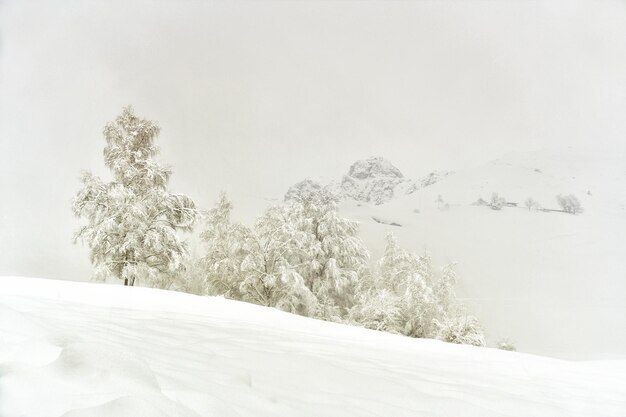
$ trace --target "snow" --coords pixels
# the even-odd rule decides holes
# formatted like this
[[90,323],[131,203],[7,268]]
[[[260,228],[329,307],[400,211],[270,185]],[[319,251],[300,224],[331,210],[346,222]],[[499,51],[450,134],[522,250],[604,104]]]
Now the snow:
[[[626,359],[626,332],[617,330],[626,328],[626,306],[623,302],[626,286],[626,195],[623,191],[626,175],[624,168],[625,153],[609,149],[583,150],[574,147],[524,152],[513,152],[478,166],[436,174],[438,181],[407,195],[398,194],[384,205],[347,200],[340,203],[340,216],[360,221],[360,235],[371,254],[372,263],[383,254],[385,236],[389,231],[396,235],[401,246],[418,254],[427,249],[438,267],[455,262],[459,280],[457,293],[484,324],[488,344],[493,345],[504,336],[514,342],[519,351],[575,360]],[[523,203],[529,196],[546,208],[558,209],[557,194],[573,194],[580,199],[585,212],[576,216],[555,212],[528,212]],[[233,196],[234,218],[249,224],[274,201]],[[493,192],[519,205],[496,211],[484,206],[471,205],[480,197],[489,201]],[[442,209],[438,209],[436,201],[440,194],[443,200]],[[319,184],[327,184],[331,179],[327,178]]]
[[[341,205],[340,215],[360,221],[361,235],[374,260],[382,256],[385,233],[394,232],[400,245],[417,253],[429,249],[437,266],[455,262],[459,279],[458,294],[483,323],[491,346],[502,337],[510,337],[520,351],[569,359],[626,359],[626,331],[626,311],[622,296],[626,293],[626,203],[622,184],[626,183],[626,172],[623,167],[624,154],[602,150],[586,151],[571,149],[558,149],[505,155],[499,159],[443,177],[436,183],[378,206],[346,201]],[[524,200],[531,196],[546,208],[558,209],[556,195],[572,193],[579,198],[585,211],[578,215],[554,212],[532,212],[524,208]],[[519,207],[505,207],[497,211],[484,206],[471,205],[480,197],[488,201],[494,191],[510,202],[517,202]],[[440,194],[445,203],[438,210],[436,201]]]
[[626,361],[572,362],[507,351],[448,344],[431,340],[414,339],[290,315],[276,310],[228,300],[144,288],[2,276],[0,290],[0,417],[60,417],[140,416],[163,417],[196,416],[454,416],[534,416],[626,416]]

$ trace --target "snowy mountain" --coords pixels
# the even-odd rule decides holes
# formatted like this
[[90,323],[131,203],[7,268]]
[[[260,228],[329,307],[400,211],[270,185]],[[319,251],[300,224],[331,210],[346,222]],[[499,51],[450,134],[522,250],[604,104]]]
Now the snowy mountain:
[[299,182],[290,187],[284,197],[284,201],[288,201],[293,199],[297,196],[307,198],[320,194],[324,190],[328,190],[329,187],[321,184],[321,183],[310,179],[306,179]]
[[406,178],[399,169],[386,159],[382,157],[371,157],[364,160],[358,160],[350,166],[348,173],[344,175],[339,182],[334,181],[324,184],[320,181],[306,179],[292,186],[285,195],[285,200],[289,199],[296,193],[304,195],[324,189],[328,190],[341,199],[380,205],[388,202],[395,198],[410,194],[421,188],[434,184],[450,173],[431,172],[418,182]]
[[431,340],[415,339],[304,318],[268,308],[222,299],[142,288],[2,276],[0,290],[0,413],[4,417],[84,417],[303,416],[349,417],[354,416],[471,416],[544,417],[623,416],[626,412],[626,386],[623,380],[626,361],[571,362],[518,353],[450,344]]
[[349,171],[342,179],[340,186],[341,196],[344,198],[350,198],[356,201],[371,203],[378,205],[390,201],[394,196],[408,194],[412,193],[417,189],[417,185],[409,179],[406,179],[400,171],[387,160],[381,157],[374,157],[362,160],[356,162],[350,167]]

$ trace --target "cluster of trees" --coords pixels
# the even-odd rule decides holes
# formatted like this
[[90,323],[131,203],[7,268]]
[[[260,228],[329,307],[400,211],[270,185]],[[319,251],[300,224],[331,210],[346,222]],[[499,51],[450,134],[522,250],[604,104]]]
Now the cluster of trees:
[[582,213],[583,209],[581,204],[577,197],[572,194],[566,195],[562,195],[558,194],[556,198],[559,205],[564,212],[571,214],[575,214]]
[[368,328],[422,338],[437,338],[449,342],[485,346],[484,337],[479,323],[476,317],[469,315],[457,301],[454,291],[456,275],[451,264],[438,271],[433,268],[430,256],[426,253],[421,256],[417,256],[400,247],[393,235],[389,234],[386,238],[386,245],[384,254],[372,272],[361,280],[358,290],[355,304],[348,312],[349,321]]
[[501,210],[505,205],[506,207],[507,203],[506,199],[502,197],[497,193],[493,192],[492,195],[489,205],[490,208],[494,210]]
[[494,210],[500,210],[504,207],[508,205],[508,204],[505,198],[501,197],[498,193],[494,192],[491,197],[490,201],[487,201],[480,197],[472,205],[486,206]]
[[384,255],[376,265],[371,268],[368,252],[359,238],[357,223],[339,216],[334,197],[324,191],[316,195],[293,195],[285,204],[272,207],[261,216],[252,228],[230,221],[232,205],[225,195],[221,196],[216,206],[207,213],[205,230],[202,235],[206,245],[206,255],[200,262],[200,269],[205,271],[205,282],[202,294],[219,295],[273,307],[306,316],[358,325],[368,328],[422,338],[437,338],[451,342],[483,346],[484,338],[478,320],[467,313],[457,301],[454,292],[456,278],[452,265],[436,271],[428,255],[417,256],[401,248],[392,234],[388,235]]
[[186,245],[178,236],[178,231],[191,231],[201,215],[191,198],[167,191],[171,170],[153,160],[159,151],[153,142],[160,131],[156,123],[137,117],[129,106],[116,120],[105,127],[105,163],[113,174],[113,181],[105,182],[88,172],[82,176],[83,186],[73,202],[73,213],[87,221],[75,235],[89,246],[91,258],[98,278],[116,277],[131,285],[137,281],[144,285],[177,289],[203,295],[221,295],[310,317],[353,324],[373,329],[424,338],[437,338],[447,341],[481,346],[485,344],[478,319],[466,313],[453,292],[456,278],[452,265],[437,271],[427,254],[419,256],[402,249],[392,235],[388,235],[384,255],[376,265],[371,265],[368,252],[358,236],[358,223],[339,216],[335,197],[325,189],[291,193],[285,203],[270,208],[250,227],[231,220],[232,204],[223,193],[214,208],[205,213],[205,228],[201,235],[205,247],[201,259],[191,261]]
[[555,197],[560,208],[561,209],[552,209],[544,208],[536,201],[531,197],[527,198],[524,203],[526,208],[530,211],[558,211],[563,212],[574,215],[582,213],[584,210],[579,200],[574,194],[564,195],[560,194]]
[[318,194],[305,196],[296,195],[286,203],[269,208],[251,228],[230,220],[232,205],[225,195],[221,196],[216,206],[206,214],[206,229],[201,235],[206,245],[206,254],[200,263],[206,271],[205,294],[222,295],[303,315],[339,321],[351,305],[355,287],[367,269],[369,256],[358,236],[358,223],[338,216],[335,199],[327,192],[321,189]]
[[[524,202],[524,206],[530,211],[557,211],[572,214],[578,214],[584,211],[579,199],[574,194],[564,195],[559,194],[556,197],[557,202],[560,207],[560,210],[543,208],[538,202],[531,197],[528,197]],[[493,192],[490,201],[487,201],[480,197],[473,205],[487,206],[493,210],[500,210],[506,206],[511,206],[516,207],[518,203],[511,203],[497,193]]]

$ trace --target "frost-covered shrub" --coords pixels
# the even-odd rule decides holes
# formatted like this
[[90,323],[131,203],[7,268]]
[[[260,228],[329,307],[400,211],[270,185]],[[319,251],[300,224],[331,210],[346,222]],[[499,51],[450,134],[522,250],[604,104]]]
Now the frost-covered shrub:
[[583,209],[580,202],[576,196],[570,194],[568,195],[559,195],[556,197],[559,205],[563,211],[571,214],[575,214],[582,213]]
[[452,343],[461,344],[465,344],[477,346],[485,346],[485,342],[483,332],[477,317],[460,312],[453,315],[446,315],[440,320],[434,320],[438,330],[437,337],[441,340]]
[[91,263],[95,266],[95,278],[115,277],[131,285],[137,280],[149,285],[166,286],[171,275],[179,273],[184,267],[187,251],[185,243],[179,238],[178,231],[191,231],[199,214],[192,199],[183,194],[172,194],[166,189],[172,172],[168,167],[157,162],[153,158],[159,153],[154,141],[160,130],[156,123],[137,117],[131,107],[127,107],[116,119],[104,128],[106,143],[104,154],[105,164],[113,173],[113,180],[107,183],[87,171],[82,178],[83,185],[74,199],[72,208],[75,215],[86,219],[87,223],[78,230],[74,239],[86,242],[90,250]]
[[506,207],[506,200],[498,195],[498,194],[494,192],[491,197],[491,199],[489,203],[489,207],[494,210],[501,210],[505,205]]
[[541,209],[541,205],[531,197],[528,197],[525,201],[524,203],[526,208],[530,211],[532,210],[533,211],[539,210]]
[[489,203],[481,197],[480,197],[471,205],[482,206],[487,206]]
[[512,351],[516,351],[516,347],[514,343],[510,340],[507,338],[501,338],[497,343],[497,348],[501,350]]

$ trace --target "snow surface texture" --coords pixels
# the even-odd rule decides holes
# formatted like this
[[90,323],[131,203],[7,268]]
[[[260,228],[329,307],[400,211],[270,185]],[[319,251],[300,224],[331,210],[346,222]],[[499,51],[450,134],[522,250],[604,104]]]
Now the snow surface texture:
[[0,294],[0,417],[65,417],[322,416],[328,417],[373,416],[483,417],[602,416],[626,416],[626,362],[571,362],[506,351],[448,344],[439,341],[415,339],[309,319],[258,306],[217,298],[209,298],[144,288],[11,277],[1,277]]

